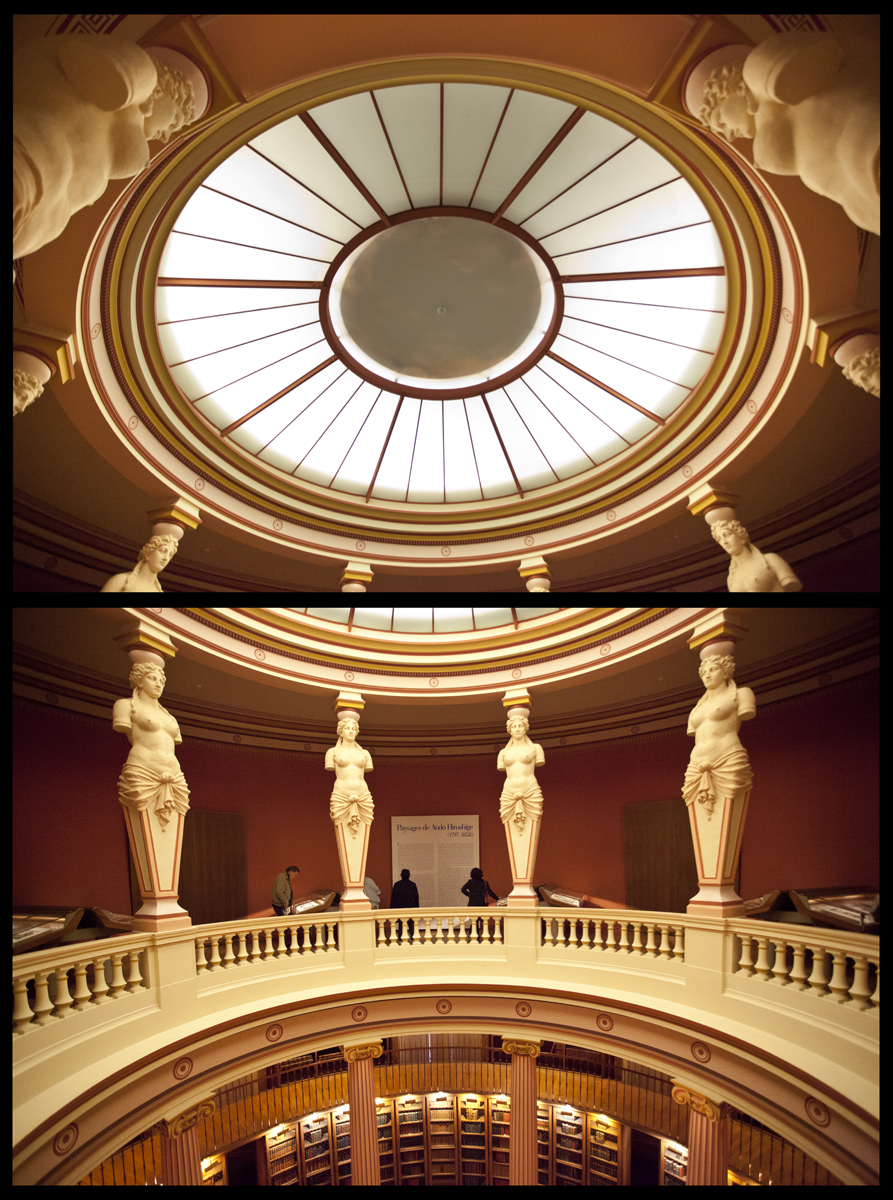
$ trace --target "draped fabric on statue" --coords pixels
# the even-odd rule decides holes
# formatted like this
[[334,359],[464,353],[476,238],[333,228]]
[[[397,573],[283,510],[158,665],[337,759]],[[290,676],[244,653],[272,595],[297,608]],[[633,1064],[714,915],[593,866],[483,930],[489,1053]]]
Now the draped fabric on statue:
[[152,809],[164,829],[174,812],[185,813],[189,807],[189,790],[183,773],[160,772],[148,767],[128,763],[124,767],[118,781],[119,797],[122,804],[135,810]]
[[740,747],[716,760],[703,763],[690,763],[686,769],[682,793],[686,805],[691,805],[696,799],[707,806],[710,813],[718,798],[733,796],[742,789],[749,788],[752,783],[752,775],[747,752]]

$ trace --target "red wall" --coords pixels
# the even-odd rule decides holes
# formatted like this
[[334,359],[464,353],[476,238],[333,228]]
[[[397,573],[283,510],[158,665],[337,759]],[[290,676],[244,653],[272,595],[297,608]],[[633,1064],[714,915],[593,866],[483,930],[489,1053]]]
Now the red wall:
[[[801,699],[763,708],[742,731],[755,776],[742,853],[742,896],[751,897],[776,888],[830,886],[860,883],[879,888],[878,819],[878,677],[870,675],[851,685],[827,688]],[[115,785],[128,745],[107,723],[16,699],[14,745],[13,904],[98,905],[131,912],[126,838]],[[547,750],[547,763],[537,772],[545,797],[536,879],[623,901],[623,806],[678,797],[692,742],[682,731],[600,744],[580,750]],[[186,740],[178,752],[196,808],[247,814],[248,912],[268,908],[273,876],[294,860],[301,868],[300,891],[339,886],[340,874],[328,810],[331,779],[320,760]],[[502,779],[493,754],[474,760],[385,760],[379,756],[369,781],[377,809],[366,870],[386,894],[391,881],[390,816],[443,813],[479,813],[481,865],[494,890],[504,895],[511,887],[504,832],[497,815]]]

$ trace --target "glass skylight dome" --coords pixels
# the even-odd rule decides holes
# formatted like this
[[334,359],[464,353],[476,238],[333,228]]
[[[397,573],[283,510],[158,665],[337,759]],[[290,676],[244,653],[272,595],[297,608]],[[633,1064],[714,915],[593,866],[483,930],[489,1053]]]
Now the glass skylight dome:
[[[474,503],[524,494],[600,467],[638,447],[670,420],[706,373],[721,337],[726,303],[725,271],[719,239],[699,196],[668,160],[619,124],[550,96],[492,84],[427,83],[380,88],[330,101],[282,122],[235,151],[198,187],[177,218],[162,255],[155,300],[159,337],[172,376],[186,399],[218,435],[269,467],[310,484],[370,500],[415,504]],[[424,245],[446,245],[449,222],[457,245],[438,260]],[[346,287],[360,300],[353,326],[343,303]],[[382,272],[358,271],[372,248]]]

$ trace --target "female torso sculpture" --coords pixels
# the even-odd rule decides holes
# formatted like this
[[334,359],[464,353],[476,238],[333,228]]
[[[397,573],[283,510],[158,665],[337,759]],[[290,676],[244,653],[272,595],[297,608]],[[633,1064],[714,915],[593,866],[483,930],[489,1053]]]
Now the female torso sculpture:
[[185,813],[188,808],[188,788],[175,753],[175,746],[182,742],[177,720],[158,702],[166,682],[161,667],[143,663],[134,665],[129,682],[134,690],[131,698],[116,701],[113,711],[113,726],[116,731],[126,733],[131,744],[131,749],[119,780],[119,794],[122,804],[135,809],[151,807],[164,828],[174,811]]
[[374,806],[364,778],[364,771],[373,769],[372,757],[356,743],[359,729],[358,723],[351,718],[345,718],[337,725],[338,743],[326,752],[325,769],[336,771],[336,781],[330,801],[330,815],[334,823],[346,822],[354,838],[361,823],[371,824],[374,814]]
[[544,764],[545,760],[542,746],[531,741],[527,735],[528,721],[524,716],[514,716],[507,721],[507,729],[511,736],[510,743],[498,754],[497,769],[506,771],[506,779],[500,802],[500,818],[504,824],[511,819],[520,832],[523,828],[527,818],[539,818],[542,814],[543,796],[535,776],[535,766]]
[[706,688],[704,695],[690,714],[687,732],[695,741],[683,788],[683,797],[688,806],[696,800],[704,806],[708,820],[712,817],[714,806],[719,799],[732,796],[750,785],[752,780],[748,756],[738,737],[741,722],[755,716],[755,698],[750,688],[737,688],[733,680],[734,660],[729,656],[712,655],[703,661],[699,672]]

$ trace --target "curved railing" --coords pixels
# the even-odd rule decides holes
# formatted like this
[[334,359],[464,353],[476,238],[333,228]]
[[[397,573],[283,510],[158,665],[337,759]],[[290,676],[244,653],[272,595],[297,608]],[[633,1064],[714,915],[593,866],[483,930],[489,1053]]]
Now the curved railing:
[[[630,910],[423,909],[228,921],[159,934],[135,934],[41,950],[13,958],[15,1141],[37,1137],[51,1113],[67,1111],[124,1069],[207,1038],[209,1029],[230,1030],[282,1019],[297,1005],[314,1009],[386,996],[399,1006],[400,996],[436,988],[439,996],[503,994],[513,996],[510,1012],[531,1010],[516,999],[558,997],[568,1011],[601,1013],[599,1030],[629,1015],[652,1014],[652,1026],[688,1032],[685,1047],[712,1040],[730,1052],[782,1065],[792,1078],[818,1080],[831,1096],[843,1096],[869,1117],[878,1113],[879,938],[822,928]],[[623,1054],[636,1058],[630,1041]]]

